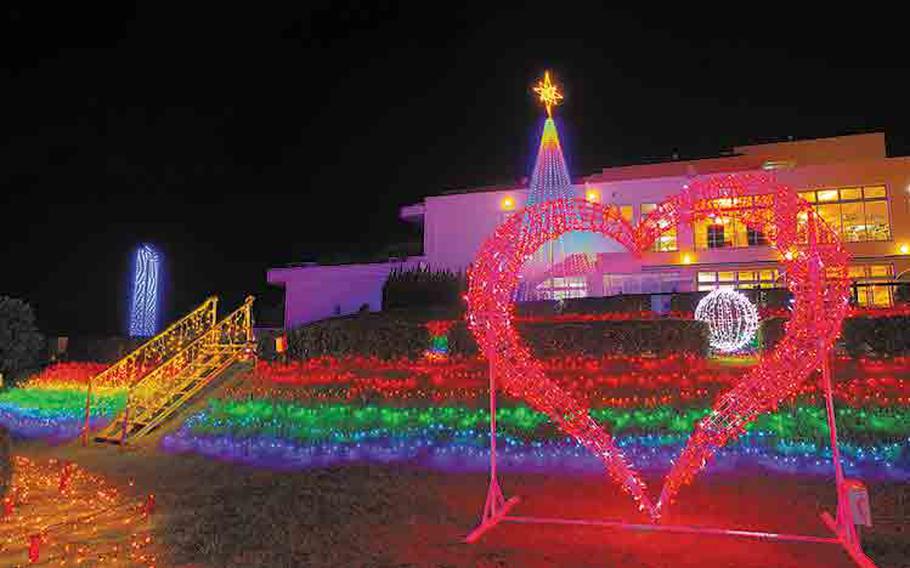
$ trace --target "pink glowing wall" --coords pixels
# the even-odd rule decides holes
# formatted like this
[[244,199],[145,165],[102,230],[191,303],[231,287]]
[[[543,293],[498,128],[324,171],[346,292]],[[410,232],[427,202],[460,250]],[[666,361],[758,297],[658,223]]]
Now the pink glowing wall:
[[370,311],[381,310],[382,287],[390,272],[395,268],[408,268],[418,265],[420,259],[412,259],[405,262],[391,262],[356,265],[291,267],[270,269],[267,274],[268,283],[285,287],[285,327],[290,328],[297,325],[335,316],[356,313],[365,303]]

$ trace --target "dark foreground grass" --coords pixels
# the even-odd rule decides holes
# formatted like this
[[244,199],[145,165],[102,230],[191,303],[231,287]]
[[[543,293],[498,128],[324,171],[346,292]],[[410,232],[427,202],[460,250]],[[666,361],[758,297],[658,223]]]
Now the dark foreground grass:
[[[485,567],[686,567],[733,566],[737,568],[801,566],[850,567],[850,560],[834,545],[772,543],[734,538],[712,538],[567,527],[504,525],[492,531],[477,545],[465,545],[460,540],[475,523],[484,499],[487,477],[475,474],[445,474],[393,467],[349,467],[297,472],[270,472],[189,456],[170,456],[150,449],[123,453],[113,448],[44,447],[38,443],[14,448],[19,453],[67,458],[124,483],[134,479],[136,491],[157,493],[159,541],[167,553],[166,565],[226,567]],[[669,522],[826,534],[817,514],[834,503],[830,482],[754,472],[732,477],[713,476],[702,479],[682,494]],[[628,500],[600,478],[506,474],[502,478],[504,490],[524,496],[515,514],[637,519]],[[878,525],[865,535],[868,551],[883,568],[908,566],[907,487],[896,484],[873,485],[872,502]]]

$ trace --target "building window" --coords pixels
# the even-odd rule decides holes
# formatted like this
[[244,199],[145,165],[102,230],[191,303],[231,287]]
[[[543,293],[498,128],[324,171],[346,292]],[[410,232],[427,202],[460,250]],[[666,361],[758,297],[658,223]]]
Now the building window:
[[783,286],[779,281],[779,271],[775,269],[754,269],[746,268],[741,270],[731,271],[698,271],[697,276],[697,291],[709,291],[717,288],[740,289],[773,288]]
[[[674,252],[678,250],[677,245],[677,228],[674,226],[668,228],[655,239],[651,250],[655,252]],[[653,203],[645,203],[641,205],[641,218],[643,218],[655,210],[658,206]]]
[[747,228],[747,241],[749,246],[764,246],[768,245],[768,241],[764,234],[760,231],[751,228]]
[[536,286],[537,295],[537,299],[542,300],[555,300],[587,297],[587,279],[583,276],[574,276],[572,277],[556,277],[545,280]]
[[801,197],[813,204],[818,215],[847,242],[884,241],[892,239],[886,188],[881,185],[873,186],[824,189],[800,192]]
[[849,267],[849,277],[856,283],[854,299],[858,306],[875,307],[887,307],[893,305],[892,286],[876,284],[891,281],[893,276],[893,267],[889,264],[876,264],[874,265],[854,265]]
[[707,226],[707,248],[724,248],[730,244],[725,239],[725,228],[724,224],[712,224]]
[[683,278],[678,272],[656,272],[652,273],[610,274],[604,274],[604,296],[610,296],[624,294],[641,294],[675,292],[688,289],[688,280]]
[[[768,244],[766,239],[760,231],[749,228],[743,221],[735,217],[725,217],[713,214],[693,222],[694,245],[696,249],[702,250],[712,248],[759,246],[764,246]],[[772,194],[761,195],[718,199],[710,204],[712,212],[716,208],[736,210],[749,210],[768,207],[774,203]]]
[[633,224],[633,205],[619,205],[618,207],[621,213],[621,217],[625,220],[630,224]]

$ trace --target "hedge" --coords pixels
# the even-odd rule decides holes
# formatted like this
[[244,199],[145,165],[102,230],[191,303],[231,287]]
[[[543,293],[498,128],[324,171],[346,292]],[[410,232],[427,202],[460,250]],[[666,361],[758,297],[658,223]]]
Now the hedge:
[[366,313],[353,316],[324,320],[293,329],[288,334],[288,348],[289,356],[296,359],[304,359],[327,355],[336,356],[359,355],[368,355],[388,359],[404,357],[415,358],[422,354],[427,347],[428,334],[423,324],[416,320],[382,314]]
[[409,309],[444,306],[462,308],[463,304],[462,298],[466,290],[466,280],[464,274],[443,270],[432,270],[427,267],[418,267],[404,270],[396,269],[392,271],[383,286],[382,295],[382,306],[384,310],[405,308]]
[[[537,356],[544,357],[572,354],[596,356],[615,353],[634,354],[707,353],[707,326],[700,322],[672,319],[651,320],[563,322],[520,322],[517,326],[519,332]],[[293,358],[302,359],[320,356],[370,355],[382,358],[419,357],[428,347],[429,336],[423,322],[412,318],[379,314],[363,314],[358,316],[326,320],[294,329],[289,334],[289,355]],[[453,355],[475,355],[478,350],[473,337],[463,321],[458,321],[449,332],[449,352]]]
[[[707,352],[707,325],[690,320],[662,319],[569,322],[563,321],[517,322],[518,331],[537,356],[544,357],[572,354],[595,356],[607,354],[652,354],[687,353],[703,354]],[[415,358],[422,355],[429,343],[429,335],[425,327],[426,319],[454,319],[450,313],[437,318],[420,317],[413,314],[371,313],[321,321],[294,329],[288,335],[290,357],[300,359],[321,356],[369,355],[384,358]],[[910,355],[910,316],[860,317],[845,320],[838,348],[853,356],[889,357]],[[474,356],[478,351],[475,341],[463,320],[458,320],[448,333],[449,352],[454,355]],[[787,319],[774,317],[760,323],[761,344],[764,350],[772,349],[783,336]]]
[[891,317],[869,318],[865,317],[848,319],[844,322],[841,342],[844,350],[852,357],[866,356],[883,357],[890,357],[910,354],[910,316],[895,316]]
[[0,372],[6,382],[12,383],[37,367],[41,361],[46,344],[44,339],[37,329],[35,315],[30,305],[22,300],[5,296],[0,296]]
[[[910,316],[896,316],[892,317],[858,317],[845,319],[837,348],[851,357],[874,357],[883,358],[910,355]],[[770,318],[761,322],[761,333],[763,348],[772,349],[783,336],[786,320],[782,318]]]
[[780,317],[773,317],[760,322],[759,334],[761,339],[761,344],[763,349],[768,350],[772,349],[782,338],[784,334],[784,326],[787,320]]
[[708,329],[706,324],[692,320],[670,319],[650,320],[523,323],[518,324],[518,330],[538,357],[549,357],[571,354],[594,356],[609,354],[639,355],[644,354],[667,355],[671,353],[690,353],[706,355],[708,347]]

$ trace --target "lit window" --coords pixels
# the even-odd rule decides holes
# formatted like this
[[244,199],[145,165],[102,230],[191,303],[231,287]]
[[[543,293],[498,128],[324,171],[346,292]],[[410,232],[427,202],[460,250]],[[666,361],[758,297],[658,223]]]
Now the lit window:
[[799,195],[801,197],[805,200],[811,203],[815,202],[816,201],[815,196],[815,192],[813,191],[803,191],[805,192],[800,192]]
[[875,278],[885,278],[890,277],[891,273],[891,265],[870,265],[869,268],[869,276]]
[[863,194],[865,199],[876,198],[886,198],[886,191],[884,186],[872,186],[863,188]]
[[865,221],[867,240],[874,241],[889,240],[891,237],[890,224],[887,201],[864,201]]
[[619,206],[621,217],[625,220],[632,225],[633,222],[633,205],[621,205]]
[[817,192],[817,199],[819,202],[838,201],[838,190],[835,189],[831,190],[821,190]]
[[719,271],[697,272],[697,290],[702,291],[708,291],[718,288],[753,289],[758,288],[773,288],[781,285],[777,283],[779,272],[775,269],[753,270],[746,269],[737,271]]
[[[654,252],[672,252],[677,250],[677,231],[675,226],[668,228],[656,238],[652,248]],[[651,203],[641,204],[641,217],[643,218],[657,208],[656,204]]]
[[764,234],[760,231],[751,228],[747,228],[747,241],[749,246],[764,246],[768,244],[767,239]]
[[556,277],[548,279],[536,286],[537,294],[537,298],[543,300],[556,300],[587,297],[587,278],[583,276],[574,277]]
[[[817,203],[815,209],[819,216],[847,242],[879,241],[890,240],[891,230],[886,188],[882,186],[869,186],[865,187],[851,187],[800,192],[800,196],[812,203]],[[805,219],[800,217],[799,222],[804,227]]]
[[850,200],[858,200],[862,199],[862,192],[861,188],[840,188],[840,199],[845,201]]
[[892,305],[892,287],[884,283],[891,280],[893,273],[893,267],[887,263],[883,265],[855,265],[849,267],[848,274],[855,284],[853,288],[854,300],[857,305],[869,307],[887,307]]
[[722,224],[717,224],[713,223],[707,226],[707,248],[722,248],[728,246],[728,243],[725,239],[725,226]]
[[[719,217],[712,213],[693,222],[693,230],[695,249],[735,247],[761,246],[769,244],[761,231],[749,228],[739,217],[739,213],[724,217]],[[761,209],[769,207],[773,204],[773,194],[763,194],[761,195],[715,199],[708,204],[711,209],[720,208],[741,211],[746,215],[756,213]],[[760,217],[753,214],[752,217]]]
[[838,234],[842,234],[841,217],[841,208],[839,203],[819,205],[816,208],[818,215],[828,226],[835,230]]

